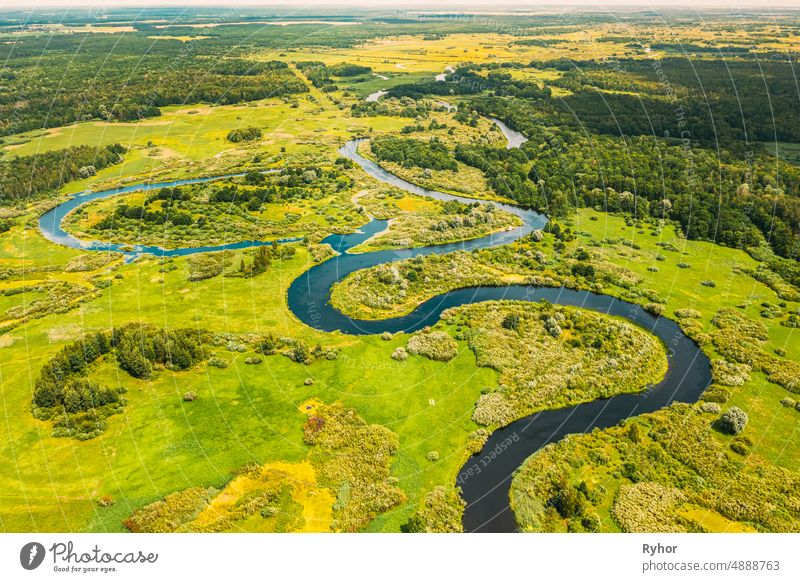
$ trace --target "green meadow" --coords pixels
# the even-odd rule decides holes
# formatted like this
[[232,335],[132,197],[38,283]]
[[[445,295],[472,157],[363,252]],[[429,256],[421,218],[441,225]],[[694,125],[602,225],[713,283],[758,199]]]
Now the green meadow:
[[[725,225],[728,242],[737,240],[738,228],[759,239],[768,260],[759,261],[743,249],[686,239],[679,212],[695,192],[671,192],[672,222],[657,183],[638,175],[650,170],[648,152],[668,153],[664,182],[679,191],[683,167],[673,140],[638,133],[623,139],[603,125],[607,112],[592,97],[629,107],[640,89],[652,92],[650,107],[672,106],[642,71],[641,59],[674,54],[674,28],[651,25],[649,41],[663,41],[655,53],[621,35],[618,22],[543,28],[518,35],[482,32],[354,36],[347,42],[281,48],[248,45],[242,63],[280,60],[307,86],[307,92],[241,103],[163,105],[160,116],[120,122],[99,119],[21,133],[8,132],[0,142],[0,165],[71,147],[120,144],[126,149],[100,171],[75,163],[74,176],[84,176],[28,200],[10,199],[0,210],[0,531],[148,532],[130,525],[212,523],[216,515],[232,521],[217,531],[461,531],[455,478],[469,454],[479,451],[491,431],[535,410],[637,391],[658,380],[665,368],[665,345],[617,318],[570,309],[502,303],[456,308],[432,329],[414,335],[322,333],[301,323],[286,306],[290,283],[319,261],[331,260],[332,252],[318,243],[330,232],[351,232],[371,217],[389,219],[389,229],[358,246],[354,252],[412,248],[485,236],[519,224],[506,212],[438,202],[399,191],[366,175],[336,150],[350,138],[370,138],[359,151],[392,173],[419,185],[476,198],[514,202],[551,214],[551,227],[504,246],[383,264],[348,275],[333,288],[331,302],[348,316],[379,319],[408,313],[440,292],[477,285],[570,286],[616,296],[675,320],[719,367],[719,360],[740,372],[741,381],[719,391],[719,373],[702,403],[678,405],[601,432],[568,439],[536,453],[516,472],[511,503],[525,529],[533,531],[754,531],[793,529],[798,509],[789,494],[800,472],[800,406],[796,401],[798,289],[790,282],[795,266],[739,206]],[[141,380],[123,370],[123,357],[110,349],[86,366],[83,385],[119,388],[124,401],[94,438],[54,437],[58,416],[37,420],[37,380],[58,353],[89,334],[144,323],[160,330],[197,330],[203,356],[185,367],[158,361],[153,377]],[[222,237],[226,212],[241,237],[260,228],[264,241],[295,234],[302,242],[173,259],[145,256],[126,263],[120,254],[87,253],[48,242],[38,230],[38,217],[55,203],[85,189],[250,172],[239,181],[216,181],[214,187],[241,186],[247,200],[200,187],[150,199],[150,192],[115,196],[86,206],[63,223],[77,237],[181,246],[232,241]],[[780,166],[782,183],[763,169],[771,153],[797,163],[798,143],[783,141],[756,153],[759,187],[744,184],[735,147],[723,152],[731,173],[712,176],[732,187],[730,205],[778,200],[791,217],[794,166]],[[391,97],[372,110],[362,101],[376,91],[417,83],[422,88],[448,66],[487,87]],[[766,23],[740,34],[716,22],[707,31],[679,31],[698,48],[771,32]],[[748,509],[781,495],[780,520],[734,514],[735,492],[748,491]],[[371,66],[370,73],[325,79],[300,61]],[[510,150],[489,117],[496,116],[531,138],[521,149]],[[740,407],[749,419],[738,435],[718,430],[720,414]],[[738,338],[758,356],[750,369],[717,339]],[[221,40],[217,34],[165,35],[162,42],[189,46]],[[696,143],[697,169],[717,168],[707,143]],[[565,63],[577,59],[595,62],[586,68],[596,87]],[[624,191],[641,178],[659,197]],[[763,45],[774,50],[798,47],[795,36]],[[674,69],[676,93],[683,95],[686,70]],[[434,101],[445,98],[462,111],[444,112]],[[124,214],[125,228],[97,226]],[[607,64],[629,56],[630,73]],[[644,503],[649,497],[675,502],[669,508]],[[232,141],[231,130],[246,130],[251,139]],[[716,505],[715,490],[732,486]]]

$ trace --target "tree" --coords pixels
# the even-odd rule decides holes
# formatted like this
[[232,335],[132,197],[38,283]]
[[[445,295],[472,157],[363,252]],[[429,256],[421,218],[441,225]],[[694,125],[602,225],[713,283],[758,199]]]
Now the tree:
[[734,435],[741,433],[744,429],[748,421],[748,416],[740,407],[732,406],[723,413],[717,422],[718,428],[723,432]]
[[266,272],[271,264],[272,258],[272,254],[268,246],[258,246],[254,254],[253,265],[253,275],[257,275]]

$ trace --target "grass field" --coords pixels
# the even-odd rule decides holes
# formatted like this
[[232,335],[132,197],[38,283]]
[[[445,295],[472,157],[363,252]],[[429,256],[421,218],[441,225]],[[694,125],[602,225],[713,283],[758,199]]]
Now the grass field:
[[[355,407],[367,421],[385,425],[400,436],[401,448],[391,469],[412,502],[436,484],[448,482],[460,464],[469,428],[471,407],[483,386],[495,382],[492,371],[474,368],[472,355],[465,348],[453,362],[439,363],[418,357],[399,364],[389,357],[394,347],[404,342],[401,336],[389,343],[377,338],[357,338],[317,333],[299,324],[285,307],[285,288],[307,265],[307,254],[301,250],[289,263],[276,263],[268,274],[250,280],[217,278],[197,283],[187,282],[185,260],[177,260],[178,270],[162,273],[157,259],[144,259],[117,270],[122,276],[98,299],[68,317],[50,316],[21,327],[2,337],[0,372],[4,424],[2,480],[5,494],[18,502],[0,507],[0,523],[5,530],[120,530],[122,521],[133,509],[175,491],[199,485],[221,487],[239,467],[251,461],[300,461],[306,454],[300,433],[304,419],[297,406],[311,396]],[[48,437],[49,427],[29,414],[31,387],[41,365],[60,346],[91,330],[107,328],[128,321],[145,321],[169,328],[200,326],[227,333],[274,333],[341,348],[339,359],[302,366],[282,356],[268,357],[260,366],[248,366],[234,354],[226,354],[233,364],[225,370],[211,368],[179,373],[162,372],[151,382],[137,381],[110,367],[99,370],[96,377],[112,385],[126,385],[130,402],[123,417],[112,417],[108,432],[88,442]],[[381,518],[371,527],[396,529],[407,517],[409,506]],[[117,502],[110,508],[100,508],[95,501],[102,495],[111,495]],[[424,458],[431,449],[438,450],[442,459],[434,465]],[[61,264],[72,252],[55,247],[61,254],[47,264]],[[188,390],[198,393],[198,400],[185,404],[180,397]],[[303,384],[306,377],[314,378],[313,386]]]
[[[181,107],[165,107],[161,117],[130,123],[87,122],[43,132],[21,134],[6,142],[4,149],[7,155],[31,156],[40,152],[78,145],[96,146],[119,143],[129,149],[124,163],[107,168],[91,178],[70,183],[63,191],[73,193],[89,188],[100,189],[119,183],[134,182],[146,177],[153,179],[190,177],[225,173],[247,167],[256,155],[276,163],[288,157],[297,163],[335,160],[338,146],[359,133],[399,130],[408,121],[401,118],[381,117],[362,119],[345,116],[320,94],[313,103],[307,95],[299,95],[296,108],[280,100],[267,100],[239,106],[219,106],[197,105]],[[263,133],[262,139],[254,142],[233,144],[225,139],[230,130],[244,127],[259,127]]]

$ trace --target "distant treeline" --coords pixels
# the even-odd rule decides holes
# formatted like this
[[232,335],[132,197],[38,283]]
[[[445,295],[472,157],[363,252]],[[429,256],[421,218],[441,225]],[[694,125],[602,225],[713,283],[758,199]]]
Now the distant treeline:
[[511,63],[505,66],[490,67],[498,70],[493,70],[484,76],[479,73],[479,67],[472,65],[467,65],[457,68],[454,72],[447,75],[444,81],[428,81],[398,85],[388,90],[388,97],[410,97],[416,99],[429,95],[445,96],[450,95],[475,95],[490,91],[496,95],[513,96],[523,98],[537,99],[548,98],[551,93],[550,88],[524,80],[514,79],[510,73],[502,70],[521,66],[517,64]]
[[[534,105],[515,100],[484,98],[471,103],[481,114],[496,116],[531,139],[517,154],[500,151],[492,153],[488,147],[470,157],[465,154],[474,146],[457,148],[456,157],[484,170],[494,187],[504,183],[510,186],[497,191],[529,205],[553,212],[566,212],[571,206],[587,205],[673,219],[680,223],[688,238],[714,241],[733,247],[746,248],[766,239],[778,254],[785,257],[796,257],[800,248],[800,167],[779,162],[759,149],[743,160],[734,152],[672,145],[662,139],[643,136],[632,138],[588,134],[584,131],[542,125]],[[523,171],[533,188],[514,184],[522,179]],[[494,170],[489,165],[500,162],[504,165]]]
[[297,68],[310,80],[315,87],[328,93],[339,89],[335,82],[335,77],[352,77],[371,73],[372,69],[368,66],[364,66],[347,63],[341,63],[336,65],[328,66],[319,61],[303,61],[296,63]]
[[[110,46],[110,54],[93,52],[77,46],[81,59],[48,47],[40,47],[41,54],[27,57],[12,52],[10,61],[0,72],[0,136],[94,119],[114,121],[132,121],[161,115],[160,108],[168,105],[203,102],[223,104],[244,102],[305,92],[308,87],[282,61],[258,62],[234,58],[208,59],[190,47],[180,52],[169,43],[159,43],[156,50],[130,54]],[[53,40],[54,47],[72,46],[70,42],[57,35]],[[120,41],[123,46],[127,44],[120,35]]]

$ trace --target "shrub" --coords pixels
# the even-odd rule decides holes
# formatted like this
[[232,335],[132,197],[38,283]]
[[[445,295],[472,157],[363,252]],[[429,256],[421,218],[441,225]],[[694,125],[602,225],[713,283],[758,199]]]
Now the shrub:
[[702,395],[702,400],[715,403],[726,403],[730,397],[730,391],[723,387],[711,384]]
[[548,503],[555,508],[559,515],[565,518],[569,518],[579,516],[583,513],[586,500],[576,487],[565,481],[563,481],[555,486],[555,491]]
[[273,506],[266,506],[261,509],[260,514],[262,517],[266,519],[277,516],[279,511],[277,507]]
[[437,486],[427,494],[420,504],[417,510],[407,523],[401,526],[401,531],[405,533],[416,533],[420,532],[437,533],[459,533],[463,531],[462,518],[465,503],[459,495],[459,490],[451,487]]
[[211,357],[208,361],[208,365],[211,366],[223,369],[228,367],[229,364],[227,360],[217,357]]
[[729,308],[723,308],[712,318],[712,323],[719,328],[738,333],[747,338],[758,340],[767,340],[769,336],[766,326],[762,323],[750,319],[733,309]]
[[788,391],[797,393],[800,392],[800,363],[792,360],[787,360],[776,358],[765,358],[762,368],[768,375],[768,380],[786,388]]
[[704,280],[699,283],[703,286],[710,287],[716,287],[716,283],[714,281],[710,280]]
[[563,331],[555,318],[551,316],[546,319],[544,323],[544,327],[551,336],[556,338],[560,336]]
[[705,413],[718,414],[721,412],[721,407],[719,403],[713,402],[704,402],[700,405],[700,409]]
[[137,533],[171,533],[182,524],[196,517],[208,504],[208,492],[199,486],[167,495],[164,499],[145,506],[135,511],[131,517],[123,522],[124,526],[132,532]]
[[437,462],[439,459],[439,453],[436,451],[431,451],[426,455],[426,459],[431,462]]
[[390,466],[399,447],[399,441],[397,435],[384,426],[368,423],[354,410],[337,403],[318,407],[305,426],[303,437],[305,443],[312,447],[310,458],[316,469],[319,484],[339,493],[334,509],[334,527],[343,531],[355,531],[366,526],[375,515],[399,504],[404,500],[403,492],[390,481]]
[[584,529],[588,532],[599,532],[601,527],[601,520],[599,515],[595,513],[591,513],[593,514],[585,515],[581,520],[581,524]]
[[635,533],[674,532],[681,532],[686,530],[678,521],[675,515],[675,510],[686,498],[680,490],[653,482],[642,482],[631,485],[621,485],[612,510],[612,515],[623,531]]
[[309,377],[307,377],[304,381],[304,385],[309,386],[314,384],[314,382],[313,378]]
[[191,402],[197,399],[197,395],[196,393],[192,391],[187,391],[183,396],[183,400],[186,402]]
[[429,331],[427,332],[419,332],[410,338],[407,347],[407,351],[412,354],[424,356],[432,360],[439,361],[448,361],[452,359],[457,355],[458,349],[458,345],[456,341],[445,332],[437,331]]
[[694,309],[688,308],[684,308],[675,310],[675,315],[679,318],[694,319],[698,319],[702,317],[702,314],[698,311]]
[[485,426],[498,424],[501,425],[510,422],[514,417],[514,409],[502,393],[494,392],[489,394],[483,395],[477,401],[472,417],[475,422]]
[[467,449],[471,454],[476,454],[482,450],[490,435],[489,431],[485,429],[478,429],[469,434],[468,438]]
[[749,453],[749,447],[744,443],[740,441],[736,441],[731,442],[730,447],[731,450],[740,455],[745,456]]
[[786,397],[781,400],[781,403],[783,406],[792,408],[796,406],[797,402],[793,399],[788,397]]
[[239,341],[233,340],[229,340],[226,345],[226,350],[232,352],[237,352],[242,353],[247,351],[247,345]]
[[238,143],[244,141],[251,141],[259,139],[262,137],[262,132],[259,128],[251,127],[246,128],[232,130],[227,134],[226,139],[233,143]]
[[390,341],[393,339],[393,335],[391,332],[385,331],[381,334],[381,338],[385,341]]
[[105,508],[114,505],[115,501],[112,497],[108,495],[104,495],[97,500],[97,504],[101,507]]
[[293,361],[299,363],[307,364],[311,363],[311,353],[307,345],[301,341],[297,340],[293,345],[285,354],[288,357]]
[[729,362],[723,359],[714,359],[712,362],[712,376],[715,382],[724,386],[741,386],[750,379],[751,367],[746,364],[738,364]]
[[257,350],[264,355],[273,355],[283,344],[274,334],[268,333],[262,337],[258,345]]
[[734,435],[741,433],[744,429],[748,421],[748,416],[743,410],[736,406],[732,406],[721,415],[717,422],[717,427],[723,432]]
[[391,356],[394,359],[398,361],[402,361],[407,360],[408,354],[405,348],[401,347],[397,347],[393,352]]
[[644,309],[650,313],[656,316],[661,316],[664,311],[664,305],[658,303],[650,302],[644,305]]

